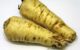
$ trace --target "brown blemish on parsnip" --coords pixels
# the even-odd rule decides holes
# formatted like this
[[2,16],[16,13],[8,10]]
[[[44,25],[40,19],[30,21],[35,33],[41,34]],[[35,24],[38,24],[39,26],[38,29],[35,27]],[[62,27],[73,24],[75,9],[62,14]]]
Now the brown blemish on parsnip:
[[6,20],[8,21],[5,21],[3,25],[4,29],[7,27],[10,21],[10,19]]

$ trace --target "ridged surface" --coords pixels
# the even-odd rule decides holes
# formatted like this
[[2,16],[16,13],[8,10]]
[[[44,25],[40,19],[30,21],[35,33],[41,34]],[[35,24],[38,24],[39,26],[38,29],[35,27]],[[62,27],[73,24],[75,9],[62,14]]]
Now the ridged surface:
[[6,22],[5,20],[4,27],[4,31],[7,37],[10,41],[20,42],[27,43],[27,42],[31,43],[35,43],[40,44],[46,46],[58,48],[62,48],[66,46],[67,44],[68,43],[64,40],[63,36],[60,35],[56,33],[53,33],[42,27],[29,20],[17,17],[13,16],[14,17],[10,17]]
[[62,35],[65,39],[66,41],[71,42],[76,38],[76,34],[74,30],[73,30],[65,24],[62,20],[63,19],[61,19],[56,15],[54,14],[56,13],[51,12],[45,5],[38,0],[23,0],[21,6],[20,7],[20,11],[21,15],[25,16],[24,17],[29,19],[35,22],[49,30],[53,32],[57,32],[57,33]]

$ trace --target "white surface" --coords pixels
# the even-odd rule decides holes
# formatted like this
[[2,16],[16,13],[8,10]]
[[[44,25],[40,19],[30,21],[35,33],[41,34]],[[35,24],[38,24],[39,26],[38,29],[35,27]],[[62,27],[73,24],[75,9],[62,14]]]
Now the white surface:
[[[61,18],[71,27],[76,31],[77,35],[77,40],[75,41],[63,50],[80,50],[80,0],[41,0],[41,2],[43,2],[46,6],[47,4],[47,8],[48,6],[50,10],[54,12],[59,16],[61,17],[59,18]],[[16,8],[18,8],[18,4],[22,3],[21,2],[21,0],[0,0],[0,50],[48,50],[48,48],[47,47],[37,46],[33,45],[35,46],[29,45],[20,45],[14,44],[6,40],[6,39],[3,29],[3,22],[11,16],[20,16],[19,13],[18,9]]]

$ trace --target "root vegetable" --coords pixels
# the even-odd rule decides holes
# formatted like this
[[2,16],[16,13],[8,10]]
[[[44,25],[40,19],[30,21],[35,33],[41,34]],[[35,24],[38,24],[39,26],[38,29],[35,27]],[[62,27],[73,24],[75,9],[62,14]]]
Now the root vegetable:
[[66,46],[67,43],[62,36],[56,33],[53,33],[42,27],[27,19],[25,19],[18,17],[15,16],[11,17],[7,20],[5,21],[4,26],[4,31],[7,37],[10,41],[18,42],[29,43],[27,42],[32,43],[40,44],[46,46],[58,48],[62,48]]
[[64,23],[63,20],[56,15],[54,15],[56,14],[52,12],[46,7],[48,6],[46,6],[38,0],[22,0],[22,3],[19,10],[20,10],[21,15],[25,16],[24,17],[29,19],[44,27],[49,30],[53,32],[55,31],[56,32],[59,34],[62,34],[60,35],[64,36],[65,40],[69,42],[71,42],[76,38],[76,34],[74,30],[73,30]]

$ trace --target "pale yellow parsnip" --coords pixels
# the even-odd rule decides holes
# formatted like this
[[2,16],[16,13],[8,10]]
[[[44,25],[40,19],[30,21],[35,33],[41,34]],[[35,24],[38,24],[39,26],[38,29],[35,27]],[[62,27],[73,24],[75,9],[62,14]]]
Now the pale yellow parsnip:
[[[60,18],[54,13],[47,8],[47,6],[46,6],[38,0],[23,0],[21,6],[20,4],[20,8],[19,11],[20,9],[20,14],[24,17],[29,19],[40,25],[53,32],[55,31],[56,32],[59,34],[60,34],[64,37],[66,41],[71,42],[76,38],[76,34],[74,30],[73,30],[63,22],[64,21]],[[46,0],[46,1],[47,1],[48,0]],[[67,18],[67,17],[66,16],[66,18]]]
[[11,17],[7,20],[5,21],[4,26],[4,31],[7,37],[10,41],[19,42],[28,43],[26,42],[40,44],[46,46],[58,48],[62,48],[66,46],[67,43],[64,38],[60,35],[56,33],[53,33],[46,29],[42,27],[31,21],[27,19],[25,19],[18,17],[15,16]]

